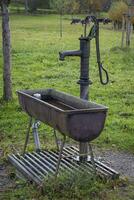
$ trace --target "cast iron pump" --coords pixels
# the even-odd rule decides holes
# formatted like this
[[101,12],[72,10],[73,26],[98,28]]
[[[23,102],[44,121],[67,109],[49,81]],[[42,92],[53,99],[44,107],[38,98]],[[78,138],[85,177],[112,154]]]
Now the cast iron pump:
[[[99,75],[101,84],[105,85],[108,84],[109,80],[108,72],[104,68],[101,61],[100,51],[99,38],[99,25],[100,23],[104,23],[105,24],[110,22],[110,20],[108,19],[98,19],[94,16],[88,16],[83,20],[84,22],[84,35],[81,35],[80,39],[79,37],[80,43],[80,50],[69,51],[59,52],[60,60],[64,60],[66,56],[79,56],[81,61],[80,62],[80,79],[78,82],[79,85],[80,83],[80,98],[87,100],[88,100],[89,96],[89,85],[92,84],[92,83],[89,78],[89,72],[90,72],[89,68],[90,50],[90,41],[93,39],[95,39],[96,47],[96,52],[97,60],[99,71]],[[87,145],[80,143],[80,153],[83,154],[87,153],[86,145],[87,147]],[[87,34],[87,26],[91,21],[93,24],[92,28],[90,30],[89,34]],[[105,79],[103,79],[103,78],[105,74]]]
[[[80,42],[80,50],[68,51],[60,52],[60,60],[62,60],[63,61],[66,56],[79,56],[81,59],[81,64],[80,69],[81,67],[80,79],[78,82],[81,86],[81,88],[83,84],[85,86],[91,84],[91,81],[89,79],[89,68],[90,50],[90,41],[93,39],[95,39],[96,46],[96,50],[97,60],[99,71],[99,75],[101,84],[105,85],[109,82],[109,78],[108,73],[104,68],[102,64],[100,54],[99,35],[99,23],[103,23],[105,24],[110,22],[110,20],[108,18],[104,19],[105,18],[98,19],[94,16],[88,16],[85,18],[84,37],[83,35],[79,38]],[[87,32],[87,25],[89,22],[93,22],[94,23],[88,35]],[[103,77],[103,72],[104,72],[106,77],[104,81]],[[88,95],[84,95],[85,97],[85,99],[87,99],[86,96]],[[82,90],[83,92],[83,89]]]

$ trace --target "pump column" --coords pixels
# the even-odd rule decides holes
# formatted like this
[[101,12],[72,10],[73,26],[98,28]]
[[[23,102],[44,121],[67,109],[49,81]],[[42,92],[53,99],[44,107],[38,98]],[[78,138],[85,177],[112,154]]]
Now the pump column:
[[[83,100],[88,100],[89,98],[89,86],[91,83],[91,81],[89,79],[89,64],[90,48],[90,39],[87,37],[81,37],[80,40],[80,49],[82,53],[81,58],[80,75],[80,81],[79,79],[78,84],[80,84],[80,98],[85,99]],[[86,143],[80,142],[79,147],[79,151],[80,155],[84,155],[79,157],[81,162],[87,161],[88,149],[88,143]]]

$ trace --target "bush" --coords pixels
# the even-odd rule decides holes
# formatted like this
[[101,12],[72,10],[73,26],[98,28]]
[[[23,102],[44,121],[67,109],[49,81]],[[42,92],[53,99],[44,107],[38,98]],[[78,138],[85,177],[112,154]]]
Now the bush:
[[115,23],[115,21],[120,22],[122,22],[122,19],[123,13],[127,12],[128,8],[127,4],[122,1],[118,1],[120,2],[114,2],[111,7],[109,11],[109,15],[110,19],[112,19]]

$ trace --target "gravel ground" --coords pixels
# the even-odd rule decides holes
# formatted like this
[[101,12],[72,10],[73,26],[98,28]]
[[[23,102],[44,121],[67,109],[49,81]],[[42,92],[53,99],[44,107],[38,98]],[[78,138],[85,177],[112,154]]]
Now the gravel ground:
[[0,198],[1,200],[1,193],[4,192],[9,189],[13,187],[14,184],[12,179],[11,178],[10,174],[11,172],[10,168],[12,167],[6,163],[4,163],[1,159],[2,158],[4,153],[2,149],[0,149]]
[[[13,189],[15,184],[11,177],[10,176],[10,171],[9,166],[2,164],[0,164],[0,200],[1,200],[1,197],[2,193],[7,192],[5,191],[11,190]],[[2,200],[4,200],[3,198]]]
[[98,156],[97,157],[99,160],[100,161],[104,163],[115,170],[121,174],[119,175],[125,176],[129,178],[134,179],[134,154],[128,153],[129,152],[119,151],[108,150],[104,151],[100,150],[99,152],[98,148],[96,153],[94,153]]

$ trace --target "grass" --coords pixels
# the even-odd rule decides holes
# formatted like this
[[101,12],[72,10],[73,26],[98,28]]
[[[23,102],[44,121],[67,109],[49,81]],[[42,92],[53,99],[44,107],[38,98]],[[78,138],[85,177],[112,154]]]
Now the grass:
[[[59,36],[59,20],[58,16],[19,16],[11,16],[12,55],[12,68],[13,90],[14,98],[12,102],[6,103],[1,100],[0,105],[1,105],[0,114],[0,131],[2,136],[2,146],[14,139],[17,144],[25,134],[25,130],[27,123],[27,117],[19,108],[16,92],[16,90],[24,89],[45,88],[53,88],[79,96],[79,87],[76,83],[79,78],[79,59],[74,57],[72,58],[67,58],[64,62],[58,61],[58,52],[64,50],[79,49],[79,43],[78,39],[84,29],[80,26],[71,26],[68,20],[64,20],[64,31],[62,40]],[[90,99],[99,103],[101,103],[109,107],[109,112],[105,128],[102,135],[94,142],[104,146],[111,146],[113,143],[118,148],[128,150],[134,152],[134,138],[133,134],[134,128],[133,120],[134,114],[133,115],[134,91],[134,86],[133,82],[134,69],[133,67],[134,63],[133,48],[128,50],[119,48],[120,44],[121,33],[110,30],[102,29],[100,36],[101,53],[105,68],[108,70],[110,78],[110,83],[106,86],[102,86],[99,81],[98,69],[96,61],[94,41],[91,42],[90,78],[93,82],[93,84],[90,88]],[[2,98],[2,50],[0,56],[0,78],[1,82],[0,87],[0,95]],[[132,47],[133,45],[133,39],[132,41]]]
[[[4,156],[11,151],[13,145],[19,152],[23,147],[28,118],[26,114],[21,111],[18,101],[16,91],[22,89],[52,88],[69,93],[73,95],[79,96],[79,87],[76,83],[79,79],[79,59],[75,57],[71,58],[67,58],[64,62],[59,61],[58,56],[59,51],[68,50],[79,49],[79,43],[78,39],[83,32],[83,28],[79,25],[71,26],[69,20],[65,17],[63,25],[63,38],[59,38],[59,17],[55,15],[46,16],[29,16],[15,15],[10,17],[12,42],[12,64],[13,98],[12,102],[6,103],[1,99],[0,102],[0,146],[4,151]],[[134,78],[134,57],[133,50],[134,41],[132,35],[132,43],[130,49],[121,49],[121,32],[117,32],[107,29],[101,29],[100,34],[100,40],[102,60],[104,61],[104,67],[109,71],[110,83],[106,86],[102,86],[99,81],[98,70],[96,62],[95,45],[93,40],[91,43],[90,78],[94,83],[90,88],[90,99],[98,103],[103,104],[109,107],[108,116],[104,130],[100,137],[94,141],[94,144],[106,148],[113,146],[118,149],[134,152],[134,125],[133,121],[134,117]],[[52,147],[52,130],[46,126],[41,125],[41,131],[40,135],[43,141],[43,145],[49,142],[49,147]],[[2,90],[3,86],[2,77],[2,58],[1,37],[0,39],[0,97],[2,97]],[[30,145],[29,149],[33,149],[33,145]],[[44,132],[47,133],[44,137]]]

